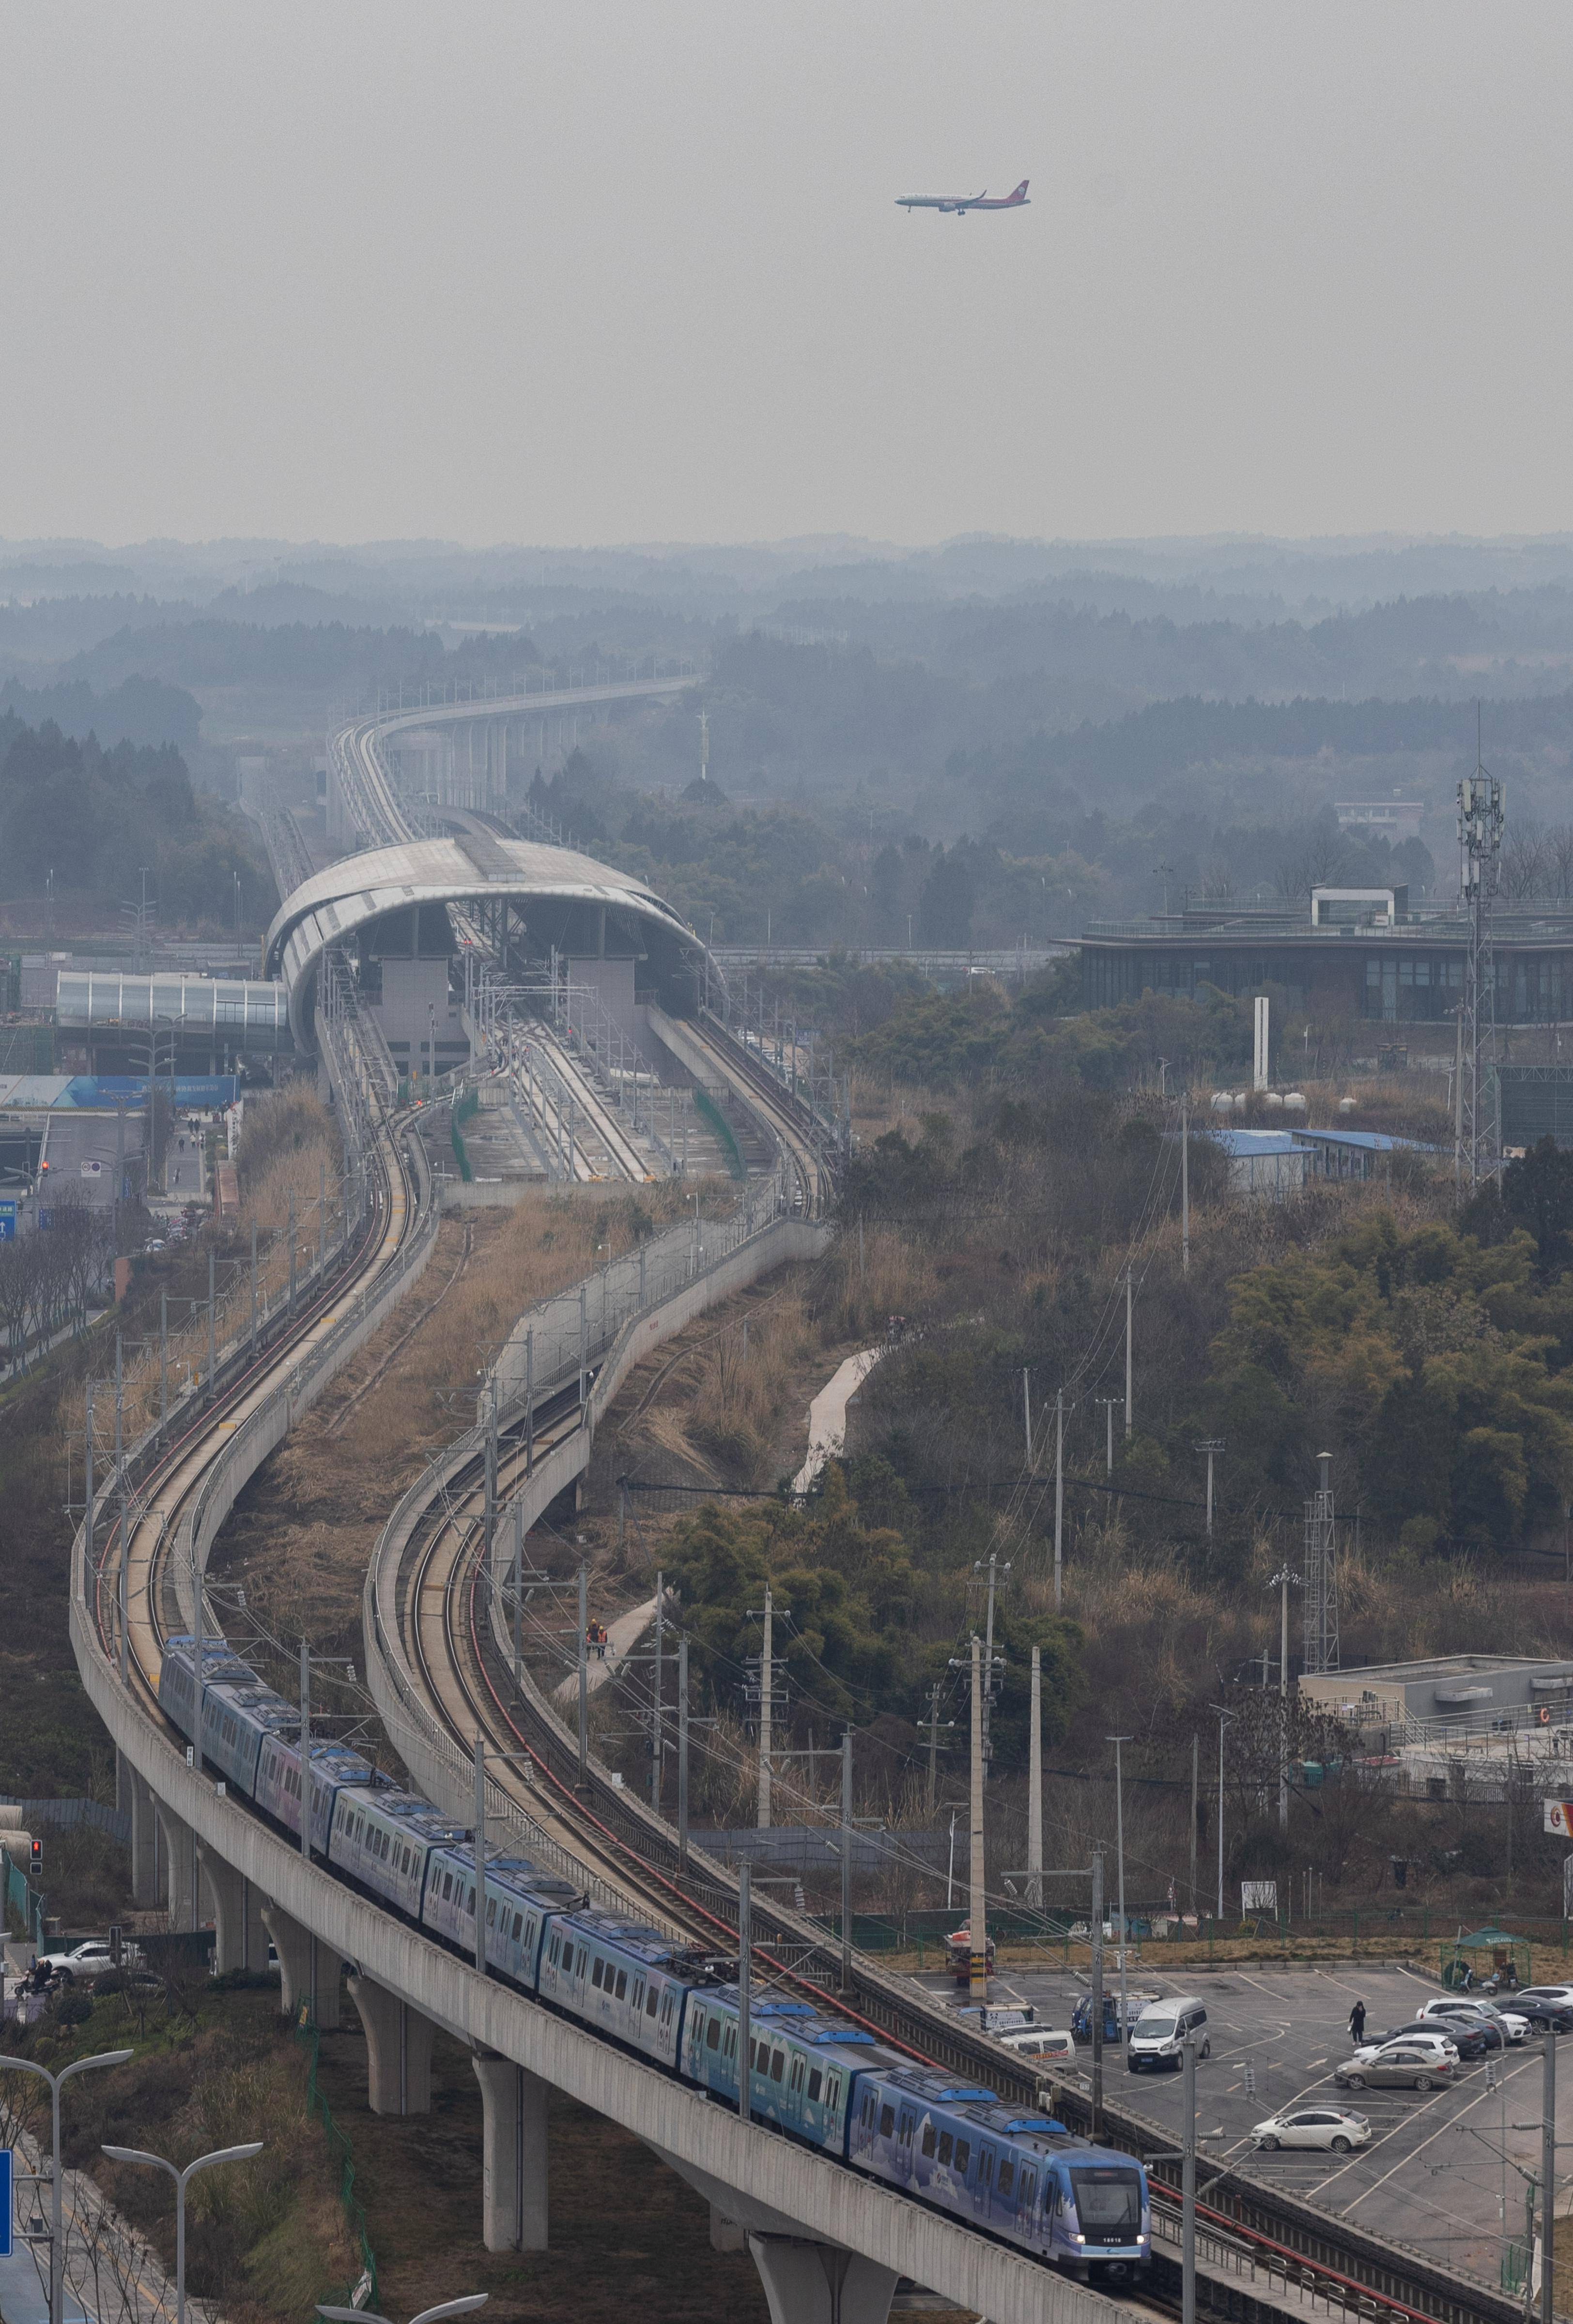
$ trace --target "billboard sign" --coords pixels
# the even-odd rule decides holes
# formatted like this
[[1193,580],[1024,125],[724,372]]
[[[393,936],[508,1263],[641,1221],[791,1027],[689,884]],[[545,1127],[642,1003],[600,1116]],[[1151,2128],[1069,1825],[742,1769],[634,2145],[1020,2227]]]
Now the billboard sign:
[[1573,1838],[1573,1801],[1547,1799],[1542,1802],[1543,1831],[1566,1839]]

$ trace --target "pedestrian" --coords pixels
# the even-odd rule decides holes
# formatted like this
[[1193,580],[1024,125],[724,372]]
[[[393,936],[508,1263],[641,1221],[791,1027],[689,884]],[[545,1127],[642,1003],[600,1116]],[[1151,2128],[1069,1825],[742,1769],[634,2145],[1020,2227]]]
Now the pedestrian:
[[1348,2028],[1352,2042],[1357,2045],[1364,2040],[1366,2013],[1363,1999],[1357,1999],[1349,2015]]

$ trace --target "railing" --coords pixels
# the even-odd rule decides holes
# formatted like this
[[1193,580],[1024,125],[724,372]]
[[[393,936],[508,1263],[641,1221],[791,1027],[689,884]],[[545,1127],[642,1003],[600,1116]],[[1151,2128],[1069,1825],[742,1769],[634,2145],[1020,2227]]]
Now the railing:
[[783,1214],[780,1188],[773,1182],[748,1189],[731,1215],[718,1221],[695,1217],[641,1244],[637,1250],[605,1264],[571,1290],[537,1304],[519,1318],[494,1364],[477,1404],[483,1418],[494,1396],[500,1410],[522,1404],[528,1377],[536,1392],[599,1361],[628,1322],[718,1266]]

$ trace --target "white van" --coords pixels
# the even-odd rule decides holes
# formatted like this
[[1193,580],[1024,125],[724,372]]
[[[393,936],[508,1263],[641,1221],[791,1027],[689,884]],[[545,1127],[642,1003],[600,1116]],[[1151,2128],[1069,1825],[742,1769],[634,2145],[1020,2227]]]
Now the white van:
[[1148,2004],[1132,2027],[1127,2050],[1127,2069],[1134,2074],[1149,2066],[1161,2070],[1178,2069],[1182,2063],[1183,2046],[1188,2036],[1194,2038],[1198,2058],[1210,2056],[1210,2037],[1207,2032],[1208,2015],[1204,2002],[1196,1996],[1176,1996]]
[[1069,2032],[1032,2025],[995,2034],[994,2038],[1019,2056],[1040,2061],[1044,2066],[1075,2070],[1077,2052],[1074,2036]]

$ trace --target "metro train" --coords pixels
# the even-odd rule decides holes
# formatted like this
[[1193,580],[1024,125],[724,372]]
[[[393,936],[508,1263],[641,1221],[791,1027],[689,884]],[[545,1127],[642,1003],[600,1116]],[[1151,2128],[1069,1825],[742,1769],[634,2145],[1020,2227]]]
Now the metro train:
[[[763,1997],[751,2007],[750,2103],[753,2117],[1086,2281],[1130,2281],[1148,2267],[1152,2219],[1147,2176],[1136,2157],[1081,2141],[1052,2116],[1008,2106],[992,2089],[958,2080],[803,2003]],[[524,1992],[736,2109],[739,2100],[737,1964],[605,1907],[524,1856],[487,1856],[483,1897],[487,1968]],[[476,1953],[474,1837],[340,1743],[312,1742],[310,1773],[311,1851],[359,1889],[469,1959]],[[199,1684],[194,1637],[167,1640],[159,1688],[160,1705],[206,1762],[298,1842],[301,1811],[300,1715],[220,1640],[204,1639]]]

